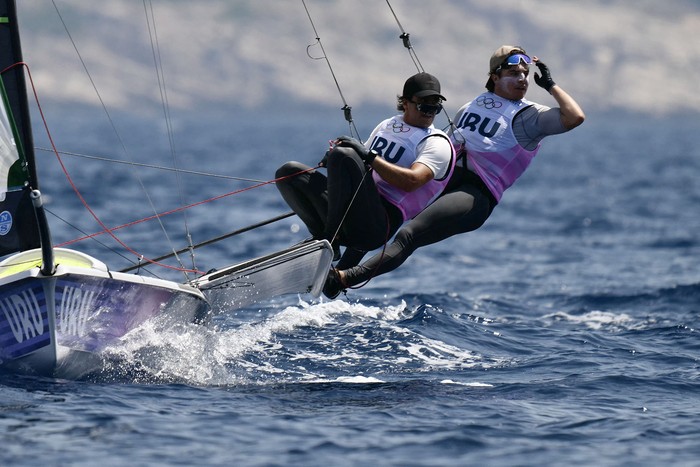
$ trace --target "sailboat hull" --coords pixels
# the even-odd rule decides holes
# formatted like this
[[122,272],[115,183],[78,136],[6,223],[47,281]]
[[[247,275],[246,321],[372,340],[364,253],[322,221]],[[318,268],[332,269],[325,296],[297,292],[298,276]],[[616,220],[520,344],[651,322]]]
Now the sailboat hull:
[[109,271],[104,264],[85,254],[71,250],[55,249],[57,267],[55,275],[43,277],[36,263],[41,254],[35,249],[15,255],[0,263],[0,366],[28,373],[67,377],[77,377],[99,369],[101,362],[100,354],[108,347],[117,344],[122,337],[148,320],[156,317],[172,323],[197,322],[204,320],[209,309],[208,302],[200,291],[184,284]]

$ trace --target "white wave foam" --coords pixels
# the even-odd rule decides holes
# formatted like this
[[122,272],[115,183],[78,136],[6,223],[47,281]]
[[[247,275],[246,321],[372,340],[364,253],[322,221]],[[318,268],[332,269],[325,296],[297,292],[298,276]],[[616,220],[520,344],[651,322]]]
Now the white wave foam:
[[[465,349],[423,336],[399,324],[400,320],[406,317],[406,303],[383,308],[338,300],[310,305],[300,300],[298,305],[288,307],[264,319],[229,328],[224,323],[218,327],[187,324],[166,328],[161,327],[157,321],[150,321],[123,338],[121,344],[108,350],[109,357],[143,369],[155,379],[182,379],[193,385],[221,385],[249,383],[271,378],[275,380],[290,378],[303,381],[328,380],[322,373],[337,372],[365,373],[369,367],[373,373],[401,371],[410,366],[411,371],[429,371],[433,369],[460,369],[493,364]],[[372,376],[343,376],[335,381],[348,382],[371,382]],[[293,342],[300,335],[301,343]],[[292,344],[286,344],[286,339],[291,339]],[[284,335],[285,343],[279,340]]]
[[471,368],[481,364],[481,357],[467,350],[447,344],[443,342],[415,335],[417,338],[416,342],[406,344],[403,349],[416,361],[422,362],[426,367],[431,369],[440,368],[450,368],[454,369],[463,368]]
[[598,330],[604,327],[615,326],[623,327],[629,325],[632,320],[628,314],[624,313],[615,313],[595,310],[581,315],[575,315],[563,312],[559,312],[546,315],[543,318],[555,321],[566,321],[574,323],[580,323],[585,325],[594,330]]
[[316,379],[311,379],[305,382],[316,384],[331,383],[358,384],[383,384],[387,382],[374,377],[369,377],[357,375],[358,376],[344,376],[333,379],[326,379],[322,378]]
[[493,384],[476,382],[459,382],[448,379],[440,381],[441,384],[447,384],[463,386],[471,387],[484,388],[488,388],[495,387]]

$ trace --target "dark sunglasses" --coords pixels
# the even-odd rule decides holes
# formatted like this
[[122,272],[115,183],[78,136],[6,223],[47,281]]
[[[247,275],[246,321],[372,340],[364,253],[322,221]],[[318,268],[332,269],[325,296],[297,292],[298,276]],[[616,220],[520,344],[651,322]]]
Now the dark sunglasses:
[[419,112],[424,113],[428,115],[436,115],[440,113],[443,107],[440,103],[435,105],[431,104],[419,103],[414,101],[410,101],[415,104]]

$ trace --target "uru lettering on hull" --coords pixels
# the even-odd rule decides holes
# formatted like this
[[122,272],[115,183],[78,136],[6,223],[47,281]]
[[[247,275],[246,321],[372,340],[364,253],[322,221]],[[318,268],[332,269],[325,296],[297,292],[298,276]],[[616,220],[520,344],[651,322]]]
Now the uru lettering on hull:
[[7,357],[16,358],[30,353],[49,344],[50,338],[47,307],[42,285],[24,285],[16,288],[0,296],[0,361]]
[[44,322],[42,318],[42,311],[39,305],[36,295],[32,289],[27,289],[17,293],[0,298],[0,309],[3,313],[5,318],[16,341],[20,343],[44,333]]
[[96,292],[75,287],[69,286],[64,287],[62,295],[56,311],[57,317],[57,327],[60,332],[64,334],[80,337],[85,336],[88,319],[95,302]]

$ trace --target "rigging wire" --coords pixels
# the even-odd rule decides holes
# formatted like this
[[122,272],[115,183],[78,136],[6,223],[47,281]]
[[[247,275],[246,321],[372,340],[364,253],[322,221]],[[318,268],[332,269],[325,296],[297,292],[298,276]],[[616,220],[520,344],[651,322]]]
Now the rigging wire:
[[[172,123],[165,79],[165,74],[159,44],[157,31],[155,14],[151,0],[143,0],[145,17],[148,29],[153,57],[155,71],[157,76],[166,129],[169,143],[173,167],[178,167],[175,139]],[[177,189],[181,204],[185,205],[184,192],[179,171],[175,173]],[[192,247],[192,236],[190,230],[186,211],[183,211],[183,219],[186,237],[188,244]],[[190,248],[189,252],[192,265],[192,269],[197,270],[195,260],[194,249]],[[172,248],[175,256],[180,264],[182,264],[172,243],[168,237],[168,241]],[[166,237],[169,235],[165,232]]]
[[[92,86],[103,110],[107,118],[124,153],[128,155],[129,153],[123,140],[113,120],[90,72],[65,22],[55,1],[51,0],[53,4],[58,16]],[[99,225],[112,236],[115,241],[132,253],[140,257],[144,256],[138,254],[120,240],[108,229],[91,208],[72,181],[57,152],[52,140],[53,151],[54,150],[61,165],[73,188],[81,202]],[[157,211],[149,194],[141,178],[136,171],[131,171],[140,185],[151,208],[157,217]],[[184,272],[198,272],[198,271],[186,269],[180,261],[180,268],[159,264],[165,267],[172,269],[180,270]],[[161,229],[165,234],[167,240],[171,243],[166,230],[162,222],[158,218]],[[147,258],[146,262],[151,262]]]
[[314,167],[283,177],[259,183],[248,187],[223,194],[201,201],[156,214],[151,216],[127,223],[109,229],[103,226],[104,230],[59,244],[58,247],[66,246],[84,240],[93,238],[105,234],[113,235],[111,232],[136,225],[153,219],[160,218],[198,206],[247,191],[267,185],[272,184],[284,179],[289,178],[314,170],[319,167]]
[[[146,4],[146,0],[144,0],[144,7],[146,11],[147,21],[149,25],[149,32],[151,35],[152,47],[156,66],[156,70],[161,88],[161,97],[164,108],[164,113],[166,120],[166,124],[168,127],[168,134],[171,144],[171,152],[174,160],[176,160],[176,153],[170,115],[168,106],[167,93],[165,90],[165,82],[162,67],[162,62],[160,59],[160,51],[155,30],[155,18],[153,17],[153,32],[151,33],[150,22],[148,18],[148,8]],[[316,36],[316,43],[320,46],[323,56],[321,57],[313,57],[309,51],[314,44],[307,46],[307,55],[312,59],[325,59],[337,88],[344,105],[343,110],[344,110],[345,118],[350,124],[350,131],[359,137],[359,133],[356,128],[351,113],[351,108],[346,101],[329,59],[326,53],[310,13],[304,0],[301,1],[305,9],[310,22]],[[92,237],[106,233],[113,236],[112,231],[137,223],[156,218],[160,221],[160,216],[176,212],[183,211],[186,209],[200,204],[254,188],[260,185],[256,185],[245,189],[223,195],[212,199],[186,206],[164,213],[158,214],[153,206],[150,197],[146,194],[155,213],[154,216],[111,229],[106,228],[93,213],[93,218],[94,216],[98,222],[106,230],[87,237]],[[423,68],[410,42],[409,34],[405,32],[388,0],[386,1],[393,14],[402,33],[400,37],[402,38],[405,47],[409,48],[409,53],[420,72]],[[127,152],[123,142],[121,139],[101,97],[97,91],[95,84],[71,37],[74,47],[91,81],[105,112],[117,135],[124,151]],[[190,251],[192,256],[193,246],[186,219],[185,220]],[[187,172],[177,169],[171,169],[167,168],[167,170],[174,170],[178,178],[178,184],[180,184],[179,174]],[[153,7],[150,0],[147,0],[151,10],[151,15],[153,16]],[[149,166],[146,164],[130,163],[134,166]],[[60,13],[53,0],[52,1],[60,17]],[[173,256],[177,256],[178,252],[173,249]],[[263,185],[269,183],[273,183],[274,181],[260,183]],[[161,227],[166,234],[166,238],[167,234],[161,222]],[[120,163],[128,163],[121,161],[112,161]],[[66,27],[66,31],[70,38],[70,34]],[[58,155],[58,151],[54,148],[54,152]],[[91,157],[82,155],[80,157]],[[143,184],[139,178],[139,183]],[[172,243],[168,237],[168,242]],[[201,174],[204,175],[214,175],[210,174]],[[116,237],[114,238],[121,243]],[[184,250],[178,251],[183,252]]]
[[[405,31],[389,0],[385,0],[396,22],[401,33],[399,37],[403,42],[404,47],[408,50],[410,56],[419,73],[425,71],[417,55],[417,54],[410,41],[410,34]],[[448,121],[448,125],[442,130],[444,131],[456,128],[447,110],[445,108],[444,114]]]
[[[344,118],[348,122],[351,134],[356,136],[358,140],[362,141],[353,119],[352,116],[352,107],[348,105],[346,101],[327,54],[326,53],[315,25],[309,10],[306,4],[305,0],[301,0],[315,35],[316,43],[308,45],[306,51],[310,59],[317,60],[325,60],[327,64],[340,96],[343,103]],[[315,57],[310,54],[310,48],[317,44],[318,44],[322,53],[322,57]]]
[[[405,31],[394,10],[389,0],[385,0],[401,32],[399,37],[402,41],[404,46],[408,51],[411,58],[419,73],[425,71],[410,41],[410,34]],[[363,287],[368,284],[378,271],[379,267],[382,263],[383,257],[386,251],[388,240],[389,242],[388,219],[387,220],[387,237],[382,249],[380,259],[376,268],[372,272],[369,278],[362,283],[348,288],[351,289],[358,289]],[[450,127],[454,126],[452,121],[446,111],[445,114]],[[347,210],[345,214],[347,216]]]
[[[276,180],[262,182],[255,180],[236,177],[228,177],[212,174],[156,166],[132,162],[112,160],[82,154],[59,152],[54,143],[42,110],[29,68],[25,63],[19,63],[12,66],[24,66],[27,70],[34,94],[52,149],[37,148],[46,151],[50,151],[55,154],[62,169],[74,191],[82,203],[98,224],[102,227],[103,231],[56,246],[63,246],[87,238],[93,238],[99,235],[108,234],[125,249],[139,258],[139,265],[142,260],[152,264],[184,272],[202,273],[196,269],[187,269],[182,266],[182,262],[178,259],[181,267],[177,268],[159,263],[160,258],[156,260],[148,259],[134,251],[114,235],[113,231],[152,219],[158,219],[167,238],[167,233],[161,221],[160,217],[171,213],[183,211],[188,208],[265,185],[276,182]],[[160,214],[156,211],[141,179],[136,177],[141,185],[155,214],[147,218],[110,229],[102,222],[91,208],[74,183],[61,158],[61,154],[64,154],[87,158],[131,165],[133,167],[148,167],[174,171],[179,177],[179,173],[188,173],[234,179],[261,182],[257,185],[232,192],[200,202],[188,205]],[[128,152],[112,118],[83,59],[54,0],[52,0],[55,9],[73,46],[111,126],[125,154]],[[176,155],[170,115],[161,62],[159,48],[157,42],[157,37],[152,36],[152,46],[162,96],[165,117],[171,143],[171,148],[174,159]],[[205,244],[209,244],[237,233],[253,229],[260,225],[265,225],[293,215],[293,213],[289,213],[254,225],[226,235],[193,246],[188,228],[189,247],[176,252],[173,247],[173,253],[166,256],[171,257],[188,250],[192,250],[196,247]],[[345,105],[344,109],[346,118],[351,125],[351,133],[353,129],[355,134],[359,135],[352,119],[350,107],[345,100],[332,68],[318,37],[316,38],[322,49],[330,70],[342,99]],[[150,30],[150,23],[148,19],[148,8],[144,0],[144,5]],[[315,26],[309,14],[310,20],[315,31]],[[114,251],[110,248],[98,241],[103,246]],[[148,0],[153,15],[152,5]],[[315,167],[308,170],[313,170],[319,167]],[[155,32],[155,21],[153,27]],[[168,236],[168,241],[172,243]]]
[[[115,248],[110,246],[96,238],[92,237],[92,240],[98,243],[103,248],[133,264],[139,264]],[[47,212],[68,226],[78,231],[87,237],[89,234],[76,225],[70,222],[51,210],[44,206],[44,208]],[[146,268],[142,269],[147,272],[153,276],[157,278],[161,278],[160,276]]]
[[[351,108],[346,101],[327,54],[326,53],[315,25],[309,10],[306,4],[305,0],[301,0],[315,35],[316,42],[322,50],[322,57],[313,57],[309,51],[313,44],[307,46],[307,54],[312,60],[325,59],[339,94],[344,105],[343,109],[345,118],[349,123],[351,135],[354,134],[361,143],[363,141],[352,118]],[[370,167],[364,174],[344,213],[331,241],[332,242],[337,239],[343,223],[349,212],[351,206],[359,192],[365,179],[372,169]]]
[[[75,184],[63,162],[61,157],[56,150],[55,153],[58,162],[72,189],[82,204],[100,226],[107,233],[126,250],[139,257],[144,257],[136,252],[110,231],[92,209],[82,195],[80,191]],[[27,63],[23,62],[18,62],[7,68],[9,69],[18,66],[22,66],[26,71],[29,81],[42,122],[47,133],[47,137],[51,145],[55,150],[55,144],[47,123],[36,89],[30,69]],[[184,271],[182,267],[178,268],[149,260],[144,258],[148,262],[159,265],[166,268],[175,270]],[[188,272],[199,273],[199,271],[191,270],[185,270]]]
[[411,58],[419,73],[420,72],[424,72],[424,69],[410,41],[410,34],[405,31],[398,18],[389,0],[385,0],[401,32],[400,39],[402,39],[404,47],[408,49],[409,55]]
[[[297,214],[293,211],[288,212],[260,222],[230,232],[198,243],[192,246],[192,248],[197,248],[209,245],[217,242],[255,229],[278,221],[295,215]],[[174,253],[171,253],[155,258],[155,260],[160,261],[172,257]],[[138,264],[121,270],[120,272],[128,272],[140,267]],[[189,247],[176,251],[176,253],[181,253],[187,251]]]
[[[165,171],[178,172],[182,174],[194,175],[231,180],[258,183],[264,182],[264,180],[227,175],[177,168],[156,165],[116,159],[100,156],[84,154],[66,151],[58,151],[59,154],[68,156],[109,163],[118,164],[122,164],[137,167],[147,168]],[[40,147],[35,147],[35,151],[41,151],[53,153],[52,149]]]

